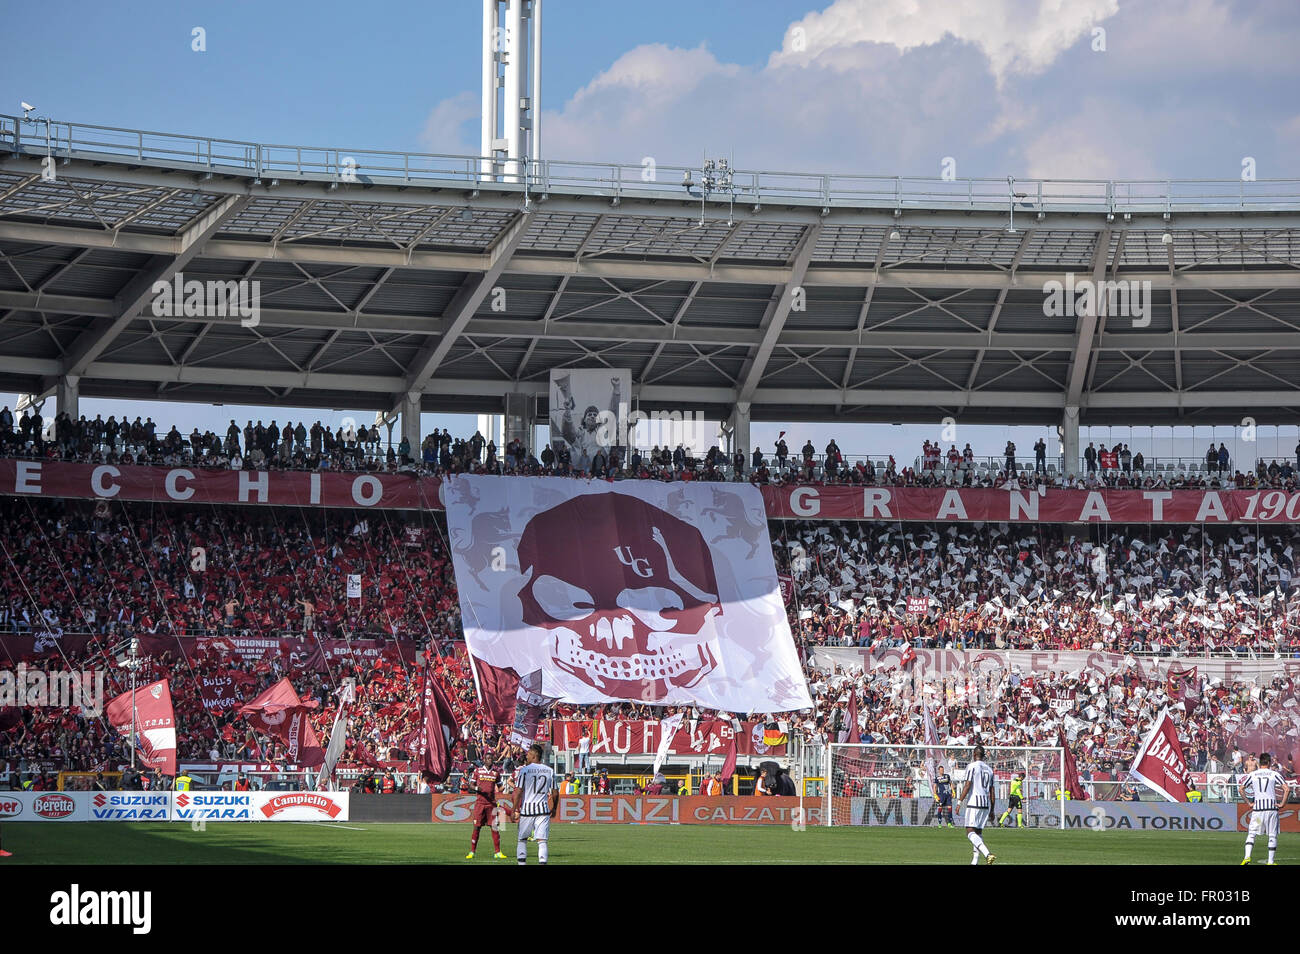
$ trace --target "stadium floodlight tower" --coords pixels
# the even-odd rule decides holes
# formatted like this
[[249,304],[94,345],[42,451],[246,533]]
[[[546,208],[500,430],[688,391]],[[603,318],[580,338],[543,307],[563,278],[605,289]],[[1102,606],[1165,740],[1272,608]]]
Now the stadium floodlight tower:
[[481,175],[485,181],[522,182],[530,160],[537,161],[540,156],[541,0],[483,0]]

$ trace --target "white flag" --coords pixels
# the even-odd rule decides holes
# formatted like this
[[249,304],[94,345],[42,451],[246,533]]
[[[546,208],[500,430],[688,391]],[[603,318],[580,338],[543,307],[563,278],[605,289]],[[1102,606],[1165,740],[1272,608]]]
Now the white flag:
[[349,574],[347,577],[347,599],[361,599],[361,574]]
[[659,774],[668,754],[672,742],[683,720],[683,713],[676,713],[660,721],[660,739],[653,767],[654,774]]

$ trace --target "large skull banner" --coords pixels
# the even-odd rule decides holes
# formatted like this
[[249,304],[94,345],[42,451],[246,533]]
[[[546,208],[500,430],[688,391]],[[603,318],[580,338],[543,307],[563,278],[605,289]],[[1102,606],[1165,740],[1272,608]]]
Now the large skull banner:
[[690,703],[733,712],[771,712],[811,707],[786,617],[766,529],[763,500],[755,486],[627,481],[615,484],[567,479],[457,476],[446,483],[447,518],[467,643],[473,658],[522,676],[541,672],[541,694],[577,704],[624,700],[660,704]]

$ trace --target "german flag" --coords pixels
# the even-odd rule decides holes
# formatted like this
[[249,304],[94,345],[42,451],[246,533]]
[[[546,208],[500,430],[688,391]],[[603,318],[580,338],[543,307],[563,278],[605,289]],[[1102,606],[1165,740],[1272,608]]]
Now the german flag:
[[765,728],[763,740],[765,745],[772,747],[786,744],[788,740],[785,732],[781,731],[777,723],[768,723]]

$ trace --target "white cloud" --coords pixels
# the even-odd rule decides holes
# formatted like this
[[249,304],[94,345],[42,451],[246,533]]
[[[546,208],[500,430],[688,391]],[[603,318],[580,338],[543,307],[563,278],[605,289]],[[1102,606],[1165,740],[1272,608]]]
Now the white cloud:
[[817,65],[839,70],[854,70],[856,63],[855,47],[861,44],[889,44],[904,52],[952,39],[978,47],[985,55],[1000,86],[1013,74],[1035,74],[1047,69],[1061,54],[1091,32],[1092,27],[1118,11],[1118,0],[836,0],[826,10],[809,14],[787,28],[781,50],[771,56],[770,65]]
[[[688,49],[652,43],[630,49],[543,118],[546,155],[550,158],[638,163],[648,155],[663,167],[697,162],[703,155],[732,157],[739,169],[919,176],[938,176],[943,156],[955,157],[959,177],[1140,178],[1235,176],[1239,154],[1255,155],[1277,176],[1294,175],[1294,105],[1284,84],[1260,78],[1297,72],[1291,50],[1300,45],[1300,17],[1279,0],[1150,0],[1118,10],[1117,0],[837,0],[787,27],[781,49],[756,68],[721,61],[704,46]],[[438,105],[429,118],[429,139],[448,151],[477,152],[477,96],[466,93]],[[1091,28],[1104,22],[1107,52],[1092,50]],[[803,30],[804,50],[795,50],[796,29]]]
[[481,115],[481,103],[479,95],[466,91],[437,104],[427,118],[420,139],[423,148],[433,152],[477,155],[480,151],[477,128],[471,139],[466,134],[466,124],[473,120],[476,127]]

